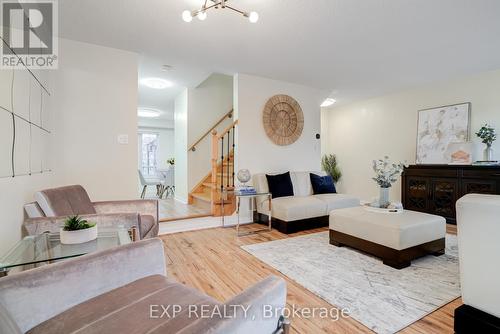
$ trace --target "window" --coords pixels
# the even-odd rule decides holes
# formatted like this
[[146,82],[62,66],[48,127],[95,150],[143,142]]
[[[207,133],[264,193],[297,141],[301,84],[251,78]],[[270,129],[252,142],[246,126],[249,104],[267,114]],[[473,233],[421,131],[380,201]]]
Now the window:
[[139,133],[139,160],[140,166],[142,173],[146,176],[150,175],[152,176],[156,175],[157,165],[158,138],[160,136],[156,133]]

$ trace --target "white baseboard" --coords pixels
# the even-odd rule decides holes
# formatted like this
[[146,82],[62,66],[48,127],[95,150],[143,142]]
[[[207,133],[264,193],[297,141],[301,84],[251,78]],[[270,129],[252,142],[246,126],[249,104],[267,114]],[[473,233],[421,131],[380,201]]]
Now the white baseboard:
[[[206,229],[211,228],[222,227],[222,217],[201,217],[199,218],[187,219],[183,220],[164,222],[159,222],[159,235],[162,235],[176,233],[190,231]],[[235,215],[224,217],[224,223],[226,227],[231,226],[236,226],[237,222],[237,216]],[[248,224],[254,222],[250,217],[240,217],[240,224]]]

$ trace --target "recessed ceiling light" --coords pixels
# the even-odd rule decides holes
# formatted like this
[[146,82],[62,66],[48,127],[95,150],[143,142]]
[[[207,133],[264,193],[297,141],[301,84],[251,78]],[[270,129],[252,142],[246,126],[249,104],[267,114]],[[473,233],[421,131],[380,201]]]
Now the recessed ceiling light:
[[139,81],[140,83],[141,84],[154,89],[164,89],[173,86],[173,83],[164,79],[158,78],[144,78]]
[[138,115],[139,117],[150,118],[158,118],[161,114],[162,113],[158,110],[146,108],[140,108],[142,109],[138,109]]
[[326,98],[328,99],[325,99],[321,105],[321,107],[327,107],[333,105],[336,101],[337,100],[330,98]]

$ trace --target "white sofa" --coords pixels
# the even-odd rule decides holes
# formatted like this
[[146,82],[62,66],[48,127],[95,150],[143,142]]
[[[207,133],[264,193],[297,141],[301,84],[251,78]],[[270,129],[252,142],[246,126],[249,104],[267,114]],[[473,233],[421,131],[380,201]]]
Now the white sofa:
[[468,194],[456,202],[457,214],[458,244],[462,297],[464,304],[455,311],[455,330],[456,334],[473,332],[480,333],[500,333],[500,267],[499,263],[500,247],[499,237],[500,233],[500,195],[490,195]]
[[[360,206],[360,200],[355,197],[343,194],[325,194],[313,195],[313,191],[310,179],[310,173],[318,175],[327,175],[323,172],[290,172],[290,175],[294,192],[294,196],[282,197],[276,198],[272,200],[272,210],[273,226],[283,233],[292,233],[301,230],[314,228],[322,226],[328,226],[328,218],[331,211],[336,209]],[[262,173],[253,175],[253,182],[254,186],[258,192],[268,192],[269,188],[267,182],[266,173]],[[267,221],[267,202],[258,199],[257,204],[257,212],[261,221]],[[269,175],[278,174],[280,173],[267,173]]]

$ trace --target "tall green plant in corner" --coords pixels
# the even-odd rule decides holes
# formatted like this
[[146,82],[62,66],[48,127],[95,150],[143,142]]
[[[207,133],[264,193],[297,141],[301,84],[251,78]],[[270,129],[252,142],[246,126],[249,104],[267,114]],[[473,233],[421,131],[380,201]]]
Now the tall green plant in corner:
[[327,154],[329,155],[324,155],[322,159],[322,167],[325,172],[331,176],[335,183],[339,181],[342,176],[342,174],[339,167],[338,166],[336,155],[332,154]]

